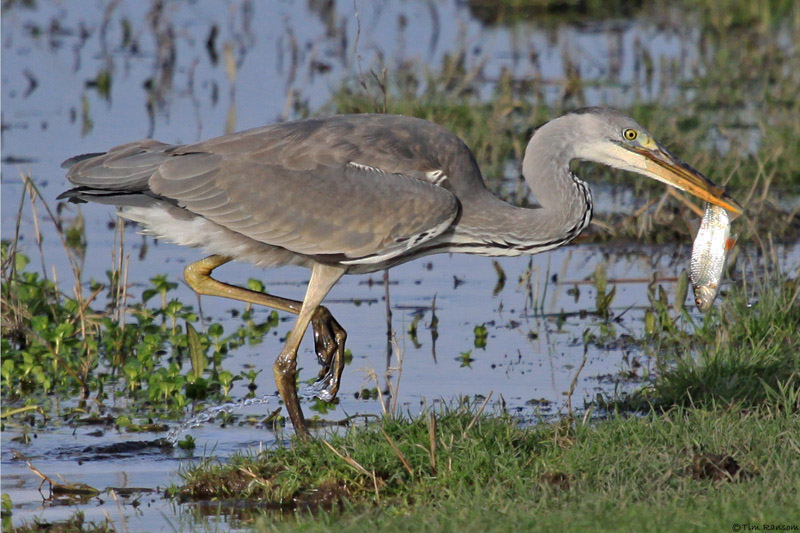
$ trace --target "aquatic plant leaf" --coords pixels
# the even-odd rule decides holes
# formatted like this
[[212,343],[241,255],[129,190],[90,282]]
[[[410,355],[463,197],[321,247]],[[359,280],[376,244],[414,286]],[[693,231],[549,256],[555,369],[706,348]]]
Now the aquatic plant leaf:
[[606,291],[607,285],[607,280],[606,263],[602,261],[596,268],[593,274],[594,285],[598,295],[604,295]]
[[652,311],[648,309],[645,313],[645,330],[648,335],[654,335],[656,330],[656,319],[655,315]]
[[487,345],[488,331],[485,324],[481,324],[474,327],[474,344],[475,348],[481,348],[485,349],[486,345]]
[[498,261],[493,260],[493,265],[498,277],[496,284],[493,290],[493,296],[497,296],[503,289],[505,285],[506,279],[506,275],[504,271]]
[[186,322],[186,327],[188,342],[190,359],[192,367],[192,374],[195,379],[200,378],[203,374],[208,363],[208,360],[203,350],[199,336],[194,327],[188,322]]
[[680,275],[677,283],[675,299],[673,303],[673,310],[678,315],[685,306],[685,303],[688,292],[688,283],[689,281],[687,272],[684,268]]

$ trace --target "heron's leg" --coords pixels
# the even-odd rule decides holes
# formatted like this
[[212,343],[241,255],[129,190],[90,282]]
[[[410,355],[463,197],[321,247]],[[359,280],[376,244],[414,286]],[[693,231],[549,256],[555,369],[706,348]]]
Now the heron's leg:
[[[305,437],[308,433],[298,402],[294,377],[296,369],[296,352],[309,321],[319,316],[315,323],[315,345],[318,359],[324,367],[323,371],[326,375],[331,374],[331,360],[333,356],[333,371],[336,378],[333,387],[325,387],[324,391],[332,391],[331,400],[337,392],[343,365],[344,342],[346,334],[327,309],[318,304],[345,271],[334,267],[325,267],[319,265],[313,269],[305,301],[301,302],[254,291],[219,281],[211,277],[212,270],[230,261],[229,257],[212,255],[189,265],[185,268],[184,275],[189,286],[199,294],[224,297],[255,304],[266,306],[300,315],[303,309],[307,309],[307,317],[294,347],[294,354],[290,357],[285,354],[295,331],[299,328],[303,317],[299,317],[275,365],[276,384],[298,434]],[[313,306],[309,305],[311,292],[320,293],[321,287],[325,287],[324,291]],[[278,365],[281,360],[281,379],[278,378]],[[283,377],[291,373],[291,385]],[[291,366],[291,372],[287,371]]]
[[265,306],[299,315],[302,306],[301,302],[255,291],[218,281],[210,276],[211,272],[216,268],[230,261],[230,257],[212,255],[186,266],[184,276],[189,286],[198,294],[223,297]]
[[[346,332],[333,317],[326,307],[318,306],[311,319],[314,332],[315,350],[319,364],[323,366],[316,384],[309,389],[311,395],[315,395],[326,401],[332,401],[338,392],[340,379],[344,365],[344,345],[346,338]],[[184,273],[186,281],[195,292],[205,295],[225,297],[253,304],[262,305],[295,314],[299,314],[302,307],[302,302],[254,291],[219,281],[211,277],[212,270],[230,261],[229,257],[212,255],[187,266]]]
[[337,267],[318,264],[313,267],[311,277],[304,300],[295,325],[289,334],[283,349],[275,362],[273,369],[277,386],[282,397],[297,434],[303,438],[308,438],[309,434],[297,395],[296,380],[296,360],[298,348],[309,323],[319,307],[321,302],[333,286],[344,274],[345,270]]

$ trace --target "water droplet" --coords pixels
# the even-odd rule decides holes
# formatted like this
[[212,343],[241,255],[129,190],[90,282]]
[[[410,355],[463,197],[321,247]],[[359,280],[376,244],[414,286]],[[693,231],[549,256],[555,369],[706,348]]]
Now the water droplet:
[[202,412],[190,418],[184,420],[166,436],[166,440],[172,445],[176,445],[181,435],[192,428],[198,427],[213,420],[219,413],[231,414],[235,411],[253,405],[259,405],[268,404],[272,399],[272,395],[265,395],[258,398],[248,398],[234,402],[230,402],[209,408]]

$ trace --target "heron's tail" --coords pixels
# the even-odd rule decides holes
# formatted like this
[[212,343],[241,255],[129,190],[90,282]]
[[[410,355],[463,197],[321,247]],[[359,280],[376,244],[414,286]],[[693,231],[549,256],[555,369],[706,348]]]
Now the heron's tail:
[[75,187],[59,195],[57,199],[66,199],[73,203],[84,203],[89,201],[120,206],[142,206],[151,204],[155,200],[164,200],[149,189],[149,179],[162,163],[168,159],[173,146],[153,140],[143,140],[116,147],[107,152],[94,153],[78,155],[68,159],[61,164],[62,168],[68,169],[67,178]]
[[77,155],[70,158],[61,163],[61,168],[64,169],[69,170],[77,163],[87,159],[95,158],[96,157],[105,155],[108,152],[97,152],[91,153]]

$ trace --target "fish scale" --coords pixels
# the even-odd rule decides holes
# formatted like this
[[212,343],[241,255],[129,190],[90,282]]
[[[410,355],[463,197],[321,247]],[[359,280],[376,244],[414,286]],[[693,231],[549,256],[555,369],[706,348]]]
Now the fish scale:
[[718,292],[725,265],[727,252],[730,248],[730,220],[725,209],[708,203],[701,224],[693,245],[690,266],[690,277],[692,282],[696,305],[700,311],[705,312],[709,310]]

